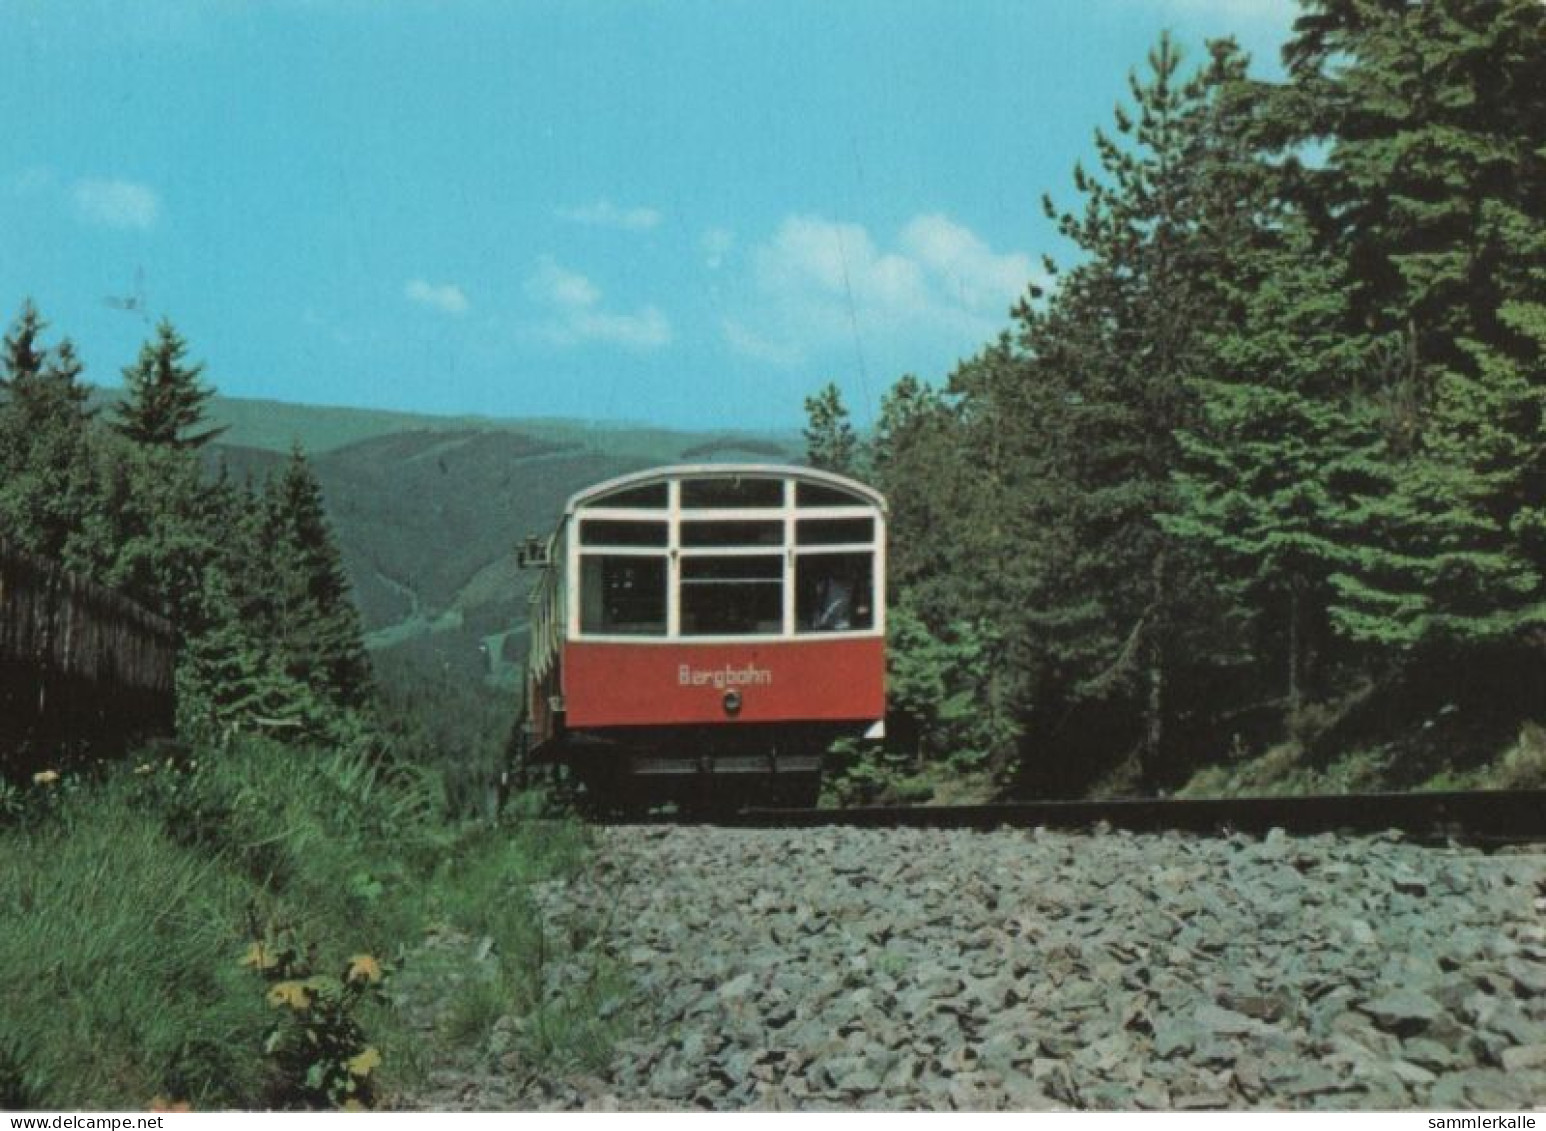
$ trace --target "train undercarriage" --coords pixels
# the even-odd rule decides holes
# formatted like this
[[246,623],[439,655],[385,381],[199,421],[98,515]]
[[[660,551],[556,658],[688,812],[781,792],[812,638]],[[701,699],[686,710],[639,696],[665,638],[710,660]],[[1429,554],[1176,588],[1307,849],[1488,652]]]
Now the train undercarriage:
[[860,733],[857,728],[836,723],[776,726],[611,728],[605,731],[565,732],[549,742],[532,746],[518,738],[513,758],[517,785],[547,782],[569,795],[582,812],[599,815],[641,814],[671,806],[677,812],[704,815],[735,812],[747,808],[802,808],[816,805],[819,795],[826,752],[837,739]]

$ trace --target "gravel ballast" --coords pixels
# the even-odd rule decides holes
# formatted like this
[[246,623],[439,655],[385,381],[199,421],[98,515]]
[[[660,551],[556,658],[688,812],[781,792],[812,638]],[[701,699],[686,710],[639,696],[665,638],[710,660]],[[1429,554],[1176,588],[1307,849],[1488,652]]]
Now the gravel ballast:
[[[1523,1109],[1546,1101],[1546,855],[1429,848],[1387,838],[1253,837],[856,829],[746,830],[696,826],[626,826],[599,830],[596,858],[585,878],[537,889],[549,930],[571,936],[599,931],[602,948],[627,971],[631,1031],[600,1076],[534,1074],[513,1050],[437,1075],[414,1103],[428,1108],[753,1109]],[[554,994],[583,973],[580,964],[550,970]]]

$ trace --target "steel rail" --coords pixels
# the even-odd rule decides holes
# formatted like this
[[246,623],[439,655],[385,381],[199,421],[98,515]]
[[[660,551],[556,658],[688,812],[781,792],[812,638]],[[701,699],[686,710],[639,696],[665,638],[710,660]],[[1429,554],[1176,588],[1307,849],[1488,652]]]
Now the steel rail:
[[1294,834],[1339,833],[1370,835],[1394,831],[1412,839],[1493,844],[1546,843],[1546,790],[1466,791],[1192,799],[1160,798],[1010,802],[967,806],[888,806],[839,809],[794,809],[750,808],[709,818],[712,823],[736,827],[806,827],[831,826],[975,829],[1020,828],[1090,829],[1101,826],[1138,832],[1181,831],[1204,834],[1237,832],[1261,835],[1277,827]]

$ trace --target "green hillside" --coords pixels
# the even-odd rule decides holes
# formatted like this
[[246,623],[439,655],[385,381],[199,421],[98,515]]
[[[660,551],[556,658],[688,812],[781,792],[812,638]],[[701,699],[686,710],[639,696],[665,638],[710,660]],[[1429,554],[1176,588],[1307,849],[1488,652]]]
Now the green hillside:
[[[594,482],[642,468],[674,462],[793,461],[800,452],[798,436],[772,434],[683,432],[651,427],[545,419],[519,420],[435,416],[216,397],[210,402],[212,420],[229,428],[206,454],[212,465],[222,462],[235,477],[264,478],[297,440],[306,449],[321,483],[378,665],[405,679],[422,670],[513,680],[519,662],[529,578],[515,569],[514,548],[524,536],[551,528],[569,495]],[[116,391],[104,389],[98,396],[111,401]]]
[[[208,403],[208,416],[227,430],[221,440],[231,446],[286,453],[296,441],[313,457],[366,441],[397,434],[420,432],[515,432],[557,445],[604,446],[609,453],[645,460],[650,464],[690,460],[763,459],[781,461],[798,449],[799,435],[749,432],[700,432],[666,429],[654,425],[539,417],[446,416],[352,407],[310,405],[215,395]],[[93,402],[101,408],[112,404],[122,397],[121,387],[93,388]]]

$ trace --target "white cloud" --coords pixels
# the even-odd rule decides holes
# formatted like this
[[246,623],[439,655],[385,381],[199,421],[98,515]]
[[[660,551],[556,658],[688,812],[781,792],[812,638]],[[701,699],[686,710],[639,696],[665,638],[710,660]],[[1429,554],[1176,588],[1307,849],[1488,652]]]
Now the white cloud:
[[864,351],[874,347],[882,354],[911,350],[910,356],[957,356],[977,348],[1004,327],[1009,307],[1036,274],[1027,254],[997,252],[967,227],[938,214],[918,216],[904,226],[892,248],[881,247],[863,226],[812,216],[787,217],[772,238],[752,250],[752,306],[721,326],[729,346],[757,360],[789,365],[802,363],[813,353],[856,344]]
[[799,363],[804,355],[797,346],[787,342],[782,343],[770,340],[750,329],[737,319],[727,318],[722,321],[722,329],[725,339],[736,352],[756,360],[779,366],[789,366]]
[[74,183],[70,194],[77,216],[85,222],[118,229],[149,229],[158,221],[161,201],[149,186],[125,180],[82,179]]
[[602,292],[585,276],[562,267],[552,257],[544,256],[539,260],[537,268],[527,281],[526,290],[531,297],[564,309],[576,309],[592,307],[599,302]]
[[540,336],[557,345],[568,346],[591,342],[604,342],[636,349],[658,348],[672,342],[673,334],[669,321],[659,309],[649,304],[631,313],[612,312],[602,308],[602,291],[584,275],[564,267],[549,256],[543,256],[526,282],[526,292],[534,300],[549,309],[550,317],[537,328]]
[[646,207],[621,207],[606,199],[602,199],[583,205],[556,209],[555,213],[559,218],[585,226],[611,228],[632,231],[642,231],[656,228],[663,218],[658,210]]
[[469,303],[461,287],[453,283],[434,284],[415,277],[404,286],[404,296],[411,302],[450,315],[461,316],[469,310]]
[[1022,292],[1031,279],[1033,270],[1030,257],[1021,253],[996,254],[983,240],[968,229],[939,214],[915,217],[901,232],[901,245],[933,278],[944,294],[951,296],[962,309],[980,313],[998,312]]

